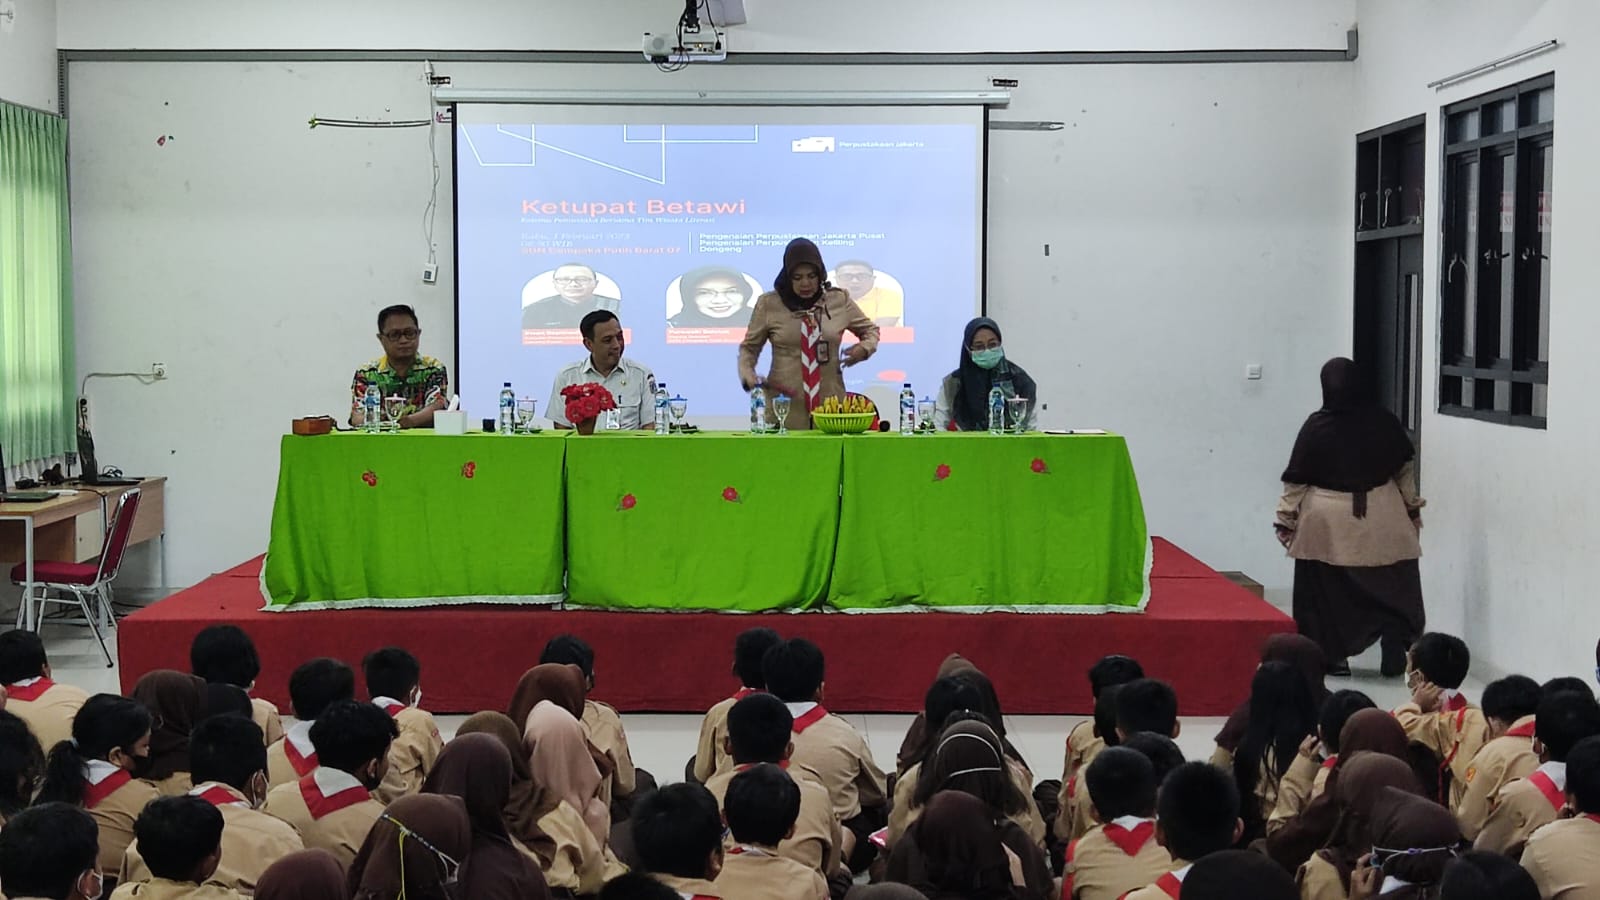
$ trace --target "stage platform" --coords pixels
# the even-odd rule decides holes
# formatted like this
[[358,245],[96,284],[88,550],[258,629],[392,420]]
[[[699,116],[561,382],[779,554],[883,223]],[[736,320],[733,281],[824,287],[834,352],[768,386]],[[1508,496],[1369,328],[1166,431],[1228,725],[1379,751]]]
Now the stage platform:
[[1090,714],[1093,708],[1085,670],[1102,655],[1119,652],[1140,659],[1149,675],[1172,683],[1186,716],[1225,716],[1247,693],[1261,642],[1272,633],[1294,630],[1293,620],[1166,540],[1155,537],[1151,598],[1144,614],[884,613],[719,614],[614,612],[489,605],[264,613],[259,585],[260,557],[217,575],[121,620],[117,632],[124,692],[142,673],[159,668],[188,669],[188,645],[198,630],[215,623],[235,623],[253,636],[263,667],[255,693],[290,713],[286,680],[294,667],[310,657],[333,656],[358,667],[364,653],[386,645],[406,646],[422,660],[424,705],[436,713],[463,713],[504,708],[522,671],[534,664],[546,639],[563,632],[581,636],[596,649],[596,698],[625,711],[700,713],[738,687],[730,674],[732,642],[741,629],[762,625],[816,642],[828,657],[825,704],[838,712],[918,712],[938,665],[952,651],[969,657],[993,679],[1008,714]]

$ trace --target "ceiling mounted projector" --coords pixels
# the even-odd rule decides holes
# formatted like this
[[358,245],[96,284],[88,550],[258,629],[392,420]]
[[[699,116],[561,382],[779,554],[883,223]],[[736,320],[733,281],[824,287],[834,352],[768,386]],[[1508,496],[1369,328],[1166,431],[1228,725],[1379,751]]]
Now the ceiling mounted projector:
[[644,33],[642,44],[642,54],[647,61],[662,64],[702,62],[720,62],[726,60],[727,54],[725,33],[714,28],[705,28],[695,31],[685,30],[660,34]]

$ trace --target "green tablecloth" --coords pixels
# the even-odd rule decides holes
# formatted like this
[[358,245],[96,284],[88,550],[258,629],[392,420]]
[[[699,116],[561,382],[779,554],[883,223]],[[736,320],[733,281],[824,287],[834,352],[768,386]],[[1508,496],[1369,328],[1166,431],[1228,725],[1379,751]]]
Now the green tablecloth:
[[1036,433],[1020,436],[943,434],[910,438],[879,436],[847,439],[844,446],[844,491],[830,605],[864,612],[911,605],[944,609],[1085,612],[1141,609],[1147,600],[1150,547],[1141,500],[1124,439],[1118,436],[1053,436]]
[[264,591],[272,607],[313,608],[372,605],[397,606],[475,602],[548,603],[562,600],[564,561],[563,461],[565,438],[558,434],[506,438],[490,435],[443,436],[418,432],[376,435],[343,433],[316,437],[284,436],[269,550],[262,577]]
[[810,608],[825,599],[832,569],[839,518],[841,439],[803,431],[784,437],[715,432],[662,438],[651,434],[602,433],[567,441],[569,594],[572,604],[615,608],[761,611]]

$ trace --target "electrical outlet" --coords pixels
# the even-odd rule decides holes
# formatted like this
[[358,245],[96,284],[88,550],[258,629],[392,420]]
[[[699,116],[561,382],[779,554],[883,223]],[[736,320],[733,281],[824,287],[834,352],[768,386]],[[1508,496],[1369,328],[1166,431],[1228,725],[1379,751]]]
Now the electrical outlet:
[[421,278],[423,283],[431,285],[437,283],[438,269],[438,265],[434,263],[428,263],[423,266]]
[[1263,368],[1261,364],[1257,363],[1252,363],[1246,365],[1246,380],[1260,380],[1263,376]]
[[162,380],[167,378],[167,365],[163,362],[156,362],[152,364],[152,371],[153,377],[157,380]]

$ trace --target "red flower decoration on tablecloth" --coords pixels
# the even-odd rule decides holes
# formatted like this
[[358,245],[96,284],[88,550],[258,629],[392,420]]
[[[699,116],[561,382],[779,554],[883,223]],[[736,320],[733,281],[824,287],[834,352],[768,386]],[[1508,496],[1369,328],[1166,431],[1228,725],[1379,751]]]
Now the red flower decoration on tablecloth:
[[637,504],[637,499],[634,494],[629,493],[624,495],[619,502],[619,509],[624,511],[634,509]]
[[742,503],[742,499],[736,488],[730,486],[725,488],[722,493],[722,497],[725,501],[737,503]]
[[378,479],[376,473],[371,470],[367,470],[360,476],[362,481],[367,484],[368,487],[376,487]]
[[1042,458],[1034,458],[1031,463],[1031,469],[1034,473],[1041,474],[1051,474],[1048,465]]
[[469,461],[462,466],[461,473],[464,478],[471,479],[475,477],[476,465],[474,461]]
[[951,467],[947,464],[941,464],[936,467],[934,478],[935,481],[942,481],[948,479],[951,474]]

